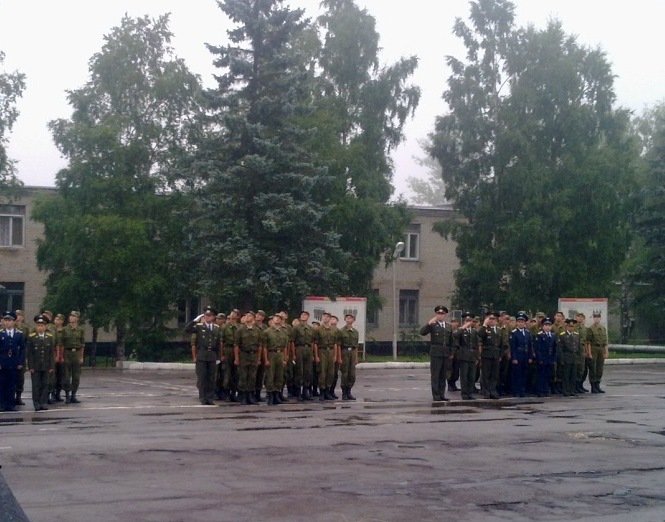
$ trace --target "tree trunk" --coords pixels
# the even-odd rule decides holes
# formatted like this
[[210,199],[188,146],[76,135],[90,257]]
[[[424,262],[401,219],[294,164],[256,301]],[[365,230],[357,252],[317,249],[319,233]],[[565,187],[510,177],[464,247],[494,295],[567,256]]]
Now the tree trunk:
[[125,324],[116,324],[116,361],[125,361],[125,347],[126,329]]

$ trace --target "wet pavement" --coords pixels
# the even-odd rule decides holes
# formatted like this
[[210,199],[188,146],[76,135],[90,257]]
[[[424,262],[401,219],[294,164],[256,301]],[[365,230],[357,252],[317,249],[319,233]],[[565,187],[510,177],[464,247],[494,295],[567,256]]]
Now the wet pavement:
[[280,406],[198,405],[193,375],[187,372],[86,371],[79,394],[83,402],[36,413],[28,405],[19,413],[0,413],[0,461],[3,475],[32,522],[121,521],[374,521],[502,521],[541,520],[664,521],[665,513],[665,367],[658,365],[606,367],[605,394],[568,398],[460,401],[458,391],[447,404],[430,402],[428,369],[359,371],[355,402],[297,402]]

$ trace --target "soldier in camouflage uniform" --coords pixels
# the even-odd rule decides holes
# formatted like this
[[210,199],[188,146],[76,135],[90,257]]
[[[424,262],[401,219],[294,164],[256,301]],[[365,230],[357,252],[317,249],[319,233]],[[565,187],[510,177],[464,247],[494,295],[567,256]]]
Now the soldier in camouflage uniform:
[[600,324],[601,312],[593,312],[593,324],[587,330],[587,341],[591,352],[590,375],[591,388],[592,393],[606,393],[600,388],[600,384],[603,374],[604,362],[608,355],[608,338],[606,328]]
[[581,349],[579,335],[575,330],[576,321],[570,318],[565,320],[566,327],[564,331],[560,333],[557,339],[558,357],[561,381],[562,381],[562,392],[564,396],[572,396],[576,395],[575,389],[576,367],[576,362]]
[[295,380],[296,384],[300,389],[300,400],[312,400],[313,356],[313,343],[315,331],[313,327],[308,324],[310,313],[303,310],[300,314],[299,324],[293,329],[293,333],[295,350]]
[[341,353],[341,357],[340,361],[342,398],[344,400],[356,400],[351,392],[356,380],[356,367],[358,360],[359,332],[353,325],[356,317],[349,313],[344,316],[345,324],[339,333],[339,345]]
[[276,314],[272,319],[271,325],[264,330],[262,343],[263,351],[263,364],[265,371],[266,401],[268,405],[276,405],[282,403],[280,395],[284,385],[284,371],[289,355],[289,344],[290,342],[289,333],[280,314]]
[[257,368],[261,355],[262,331],[255,324],[255,313],[250,311],[245,316],[244,323],[235,331],[234,348],[234,363],[238,369],[238,380],[239,400],[245,404],[250,405],[258,404],[255,395]]
[[238,398],[238,376],[237,367],[234,363],[234,350],[235,334],[239,326],[240,312],[237,308],[228,314],[228,319],[222,331],[222,358],[224,371],[223,382],[224,393],[228,401],[233,402],[237,402]]
[[474,400],[476,368],[479,362],[479,342],[477,330],[473,326],[473,315],[467,312],[462,315],[463,323],[459,329],[452,334],[453,338],[453,344],[460,367],[460,380],[461,398],[465,400]]
[[79,403],[77,396],[77,392],[79,387],[81,374],[81,368],[84,358],[84,333],[83,328],[79,325],[80,317],[80,312],[76,311],[71,311],[69,315],[69,322],[64,328],[62,334],[62,342],[64,353],[64,387],[66,396],[65,403]]
[[590,352],[587,341],[587,328],[585,324],[585,314],[580,312],[576,314],[576,332],[578,333],[580,341],[580,350],[576,362],[576,393],[587,393],[589,390],[584,387],[584,382],[588,374],[589,362],[591,358]]
[[314,362],[320,364],[319,382],[320,392],[320,400],[335,400],[330,393],[334,375],[334,364],[337,359],[338,345],[338,334],[337,329],[333,329],[330,322],[331,318],[331,313],[325,312],[322,317],[322,323],[315,333],[314,338]]

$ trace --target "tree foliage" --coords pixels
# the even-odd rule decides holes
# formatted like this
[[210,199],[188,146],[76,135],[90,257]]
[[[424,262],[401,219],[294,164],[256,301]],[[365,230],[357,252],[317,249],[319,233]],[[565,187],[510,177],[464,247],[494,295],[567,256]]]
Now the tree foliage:
[[6,194],[17,189],[21,185],[15,174],[15,164],[7,155],[6,147],[8,142],[8,136],[18,116],[18,111],[16,105],[17,100],[20,98],[25,88],[25,75],[19,72],[5,72],[3,67],[5,54],[0,50],[0,188]]
[[299,308],[302,298],[308,294],[337,295],[343,293],[368,294],[373,270],[386,249],[399,238],[407,217],[403,206],[385,206],[392,191],[389,152],[402,138],[402,125],[417,103],[419,90],[405,83],[416,65],[415,57],[380,69],[378,62],[378,39],[373,19],[349,0],[323,2],[326,9],[317,26],[278,0],[227,0],[218,5],[236,24],[225,45],[209,46],[219,70],[217,87],[208,92],[209,112],[189,177],[182,185],[189,188],[197,216],[191,223],[189,251],[196,262],[198,292],[212,296],[224,305]]
[[558,21],[550,21],[545,29],[515,28],[513,4],[505,0],[479,0],[471,3],[470,24],[458,19],[453,32],[462,39],[467,50],[466,60],[447,57],[452,71],[444,97],[451,111],[437,119],[431,153],[442,164],[447,196],[467,221],[449,226],[448,230],[457,241],[461,267],[457,273],[458,302],[467,306],[491,305],[511,308],[550,309],[560,296],[606,296],[628,249],[627,195],[632,187],[636,149],[628,134],[629,120],[627,112],[613,107],[615,100],[611,68],[602,50],[583,47],[573,37],[566,34]]
[[631,258],[628,263],[625,283],[631,290],[639,316],[647,326],[652,337],[662,339],[664,332],[662,325],[662,311],[665,305],[665,103],[661,103],[645,112],[636,122],[636,130],[641,139],[643,155],[643,178],[640,184],[640,190],[636,192],[635,235]]
[[68,161],[68,166],[56,174],[57,196],[43,200],[35,207],[34,218],[45,225],[45,236],[38,249],[37,259],[40,269],[48,271],[46,301],[59,309],[80,308],[95,328],[114,326],[118,336],[119,358],[123,357],[125,332],[139,336],[144,329],[157,329],[170,317],[177,290],[173,269],[177,264],[177,228],[171,218],[171,210],[177,206],[177,199],[166,196],[166,191],[174,183],[177,164],[186,153],[190,123],[194,119],[199,81],[171,51],[168,17],[134,19],[127,16],[106,36],[103,48],[90,59],[90,79],[83,87],[69,92],[68,98],[73,110],[71,118],[52,121],[50,127],[56,144]]

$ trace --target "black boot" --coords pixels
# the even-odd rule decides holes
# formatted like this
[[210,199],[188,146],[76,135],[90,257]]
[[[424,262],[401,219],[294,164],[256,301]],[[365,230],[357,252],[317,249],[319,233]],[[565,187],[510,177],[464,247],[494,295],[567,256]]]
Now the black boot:
[[304,387],[304,397],[306,401],[312,400],[311,387]]
[[261,391],[260,389],[255,391],[255,399],[257,403],[263,402],[264,400],[261,396]]
[[324,392],[324,391],[322,388],[319,396],[319,400],[322,401],[328,400],[327,397],[327,392]]
[[597,388],[597,384],[595,383],[591,383],[591,393],[595,394],[598,393],[599,393]]
[[21,406],[25,405],[25,404],[21,397],[22,393],[16,393],[16,397],[15,402],[17,406]]
[[328,391],[330,399],[331,400],[337,400],[339,397],[335,394],[334,387],[335,386],[331,386]]
[[61,397],[61,391],[59,390],[58,389],[55,393],[55,399],[54,397],[55,402],[63,402],[63,400]]
[[277,405],[279,405],[283,403],[283,401],[280,397],[280,392],[272,392],[273,396],[273,403]]
[[272,392],[267,392],[266,397],[266,404],[268,405],[272,405],[276,404],[274,401],[274,396]]
[[47,400],[47,404],[51,405],[54,404],[55,400],[54,397],[54,393],[49,393],[48,396]]
[[596,387],[597,393],[601,393],[602,394],[606,392],[600,388],[600,382],[596,383]]
[[319,389],[317,386],[314,386],[312,392],[312,397],[318,397],[320,396]]
[[305,387],[300,387],[299,390],[300,390],[298,396],[299,401],[301,401],[301,402],[305,400]]
[[66,391],[65,394],[65,404],[70,404],[71,402],[71,397],[70,392]]
[[258,404],[258,401],[256,400],[256,396],[254,392],[247,392],[246,394],[248,402],[245,404],[249,404],[254,405]]
[[583,382],[581,382],[580,385],[580,393],[588,393],[589,391],[588,389],[584,387]]
[[351,391],[351,387],[347,387],[347,400],[354,401],[356,400],[355,396],[352,395]]
[[80,403],[80,402],[76,397],[76,393],[72,392],[70,400],[71,403]]
[[342,400],[344,401],[348,400],[347,389],[346,387],[342,387]]

